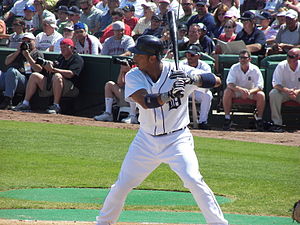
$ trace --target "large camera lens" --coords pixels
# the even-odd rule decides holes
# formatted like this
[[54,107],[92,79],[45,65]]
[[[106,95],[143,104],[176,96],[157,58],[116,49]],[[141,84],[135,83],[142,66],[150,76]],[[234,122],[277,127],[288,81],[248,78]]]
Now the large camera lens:
[[26,42],[22,42],[20,46],[20,49],[23,50],[29,50],[30,47],[28,43]]

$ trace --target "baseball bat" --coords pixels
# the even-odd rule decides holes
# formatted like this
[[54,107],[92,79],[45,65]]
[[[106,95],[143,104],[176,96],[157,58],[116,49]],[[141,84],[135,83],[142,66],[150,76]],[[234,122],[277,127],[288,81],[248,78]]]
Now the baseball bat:
[[193,91],[192,96],[192,114],[193,124],[193,128],[198,128],[197,117],[197,112],[195,98],[195,91]]
[[174,11],[170,10],[167,14],[168,21],[170,34],[170,38],[172,43],[172,47],[175,64],[176,70],[178,70],[179,66],[179,59],[178,46],[177,29],[175,16]]

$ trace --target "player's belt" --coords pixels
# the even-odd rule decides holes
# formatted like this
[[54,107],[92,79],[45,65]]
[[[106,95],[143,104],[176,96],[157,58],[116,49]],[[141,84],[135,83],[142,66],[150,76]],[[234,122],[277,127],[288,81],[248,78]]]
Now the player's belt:
[[166,135],[177,132],[181,130],[182,130],[186,129],[186,125],[185,127],[172,131],[166,133],[155,135],[152,136],[162,136]]

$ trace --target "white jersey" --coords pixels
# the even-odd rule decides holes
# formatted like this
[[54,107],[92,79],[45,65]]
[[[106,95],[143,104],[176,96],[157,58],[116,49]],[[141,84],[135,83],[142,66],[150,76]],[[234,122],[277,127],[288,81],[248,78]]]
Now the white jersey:
[[[186,85],[185,90],[184,97],[174,99],[160,107],[151,109],[145,109],[138,104],[136,105],[138,106],[140,115],[139,114],[140,129],[149,134],[154,135],[158,135],[167,133],[186,127],[190,123],[189,119],[188,102],[188,97],[197,87],[193,85]],[[175,70],[175,65],[173,62],[169,62],[163,61],[163,69],[160,77],[158,81],[154,83],[150,77],[137,68],[130,70],[125,77],[125,98],[129,98],[132,94],[139,90],[144,89],[150,94],[163,93],[170,91],[172,87],[175,80],[169,78],[172,70]],[[188,66],[181,65],[179,69],[184,71],[187,74],[199,74],[203,72],[192,67]]]
[[46,33],[42,32],[37,35],[36,38],[36,48],[41,51],[45,51],[49,49],[49,47],[54,46],[57,41],[63,37],[61,34],[56,31],[53,31],[55,32],[51,35],[47,36]]
[[298,64],[296,70],[294,71],[292,71],[286,59],[278,64],[273,74],[273,78],[272,82],[273,86],[279,85],[292,89],[300,89],[300,61],[298,61]]
[[264,82],[262,74],[259,68],[255,65],[251,63],[250,63],[248,71],[245,73],[241,70],[241,66],[239,62],[231,66],[227,79],[226,80],[227,86],[230,82],[238,86],[245,88],[249,90],[255,88],[259,88],[263,91],[264,83]]
[[99,39],[92,35],[87,35],[84,42],[84,45],[81,45],[79,41],[75,41],[75,47],[77,52],[81,54],[88,54],[99,55],[101,51],[102,47],[101,43],[100,43]]

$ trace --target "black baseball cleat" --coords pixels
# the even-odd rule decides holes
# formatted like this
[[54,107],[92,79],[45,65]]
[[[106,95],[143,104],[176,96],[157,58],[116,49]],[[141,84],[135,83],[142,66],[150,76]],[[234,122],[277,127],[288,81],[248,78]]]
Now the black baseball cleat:
[[259,131],[264,131],[264,121],[261,119],[257,120],[255,122],[256,129]]
[[210,128],[208,124],[204,122],[198,124],[198,129],[205,130],[210,130]]
[[12,99],[10,97],[6,96],[5,96],[3,101],[2,101],[0,105],[0,109],[3,110],[11,109],[12,105]]
[[284,131],[283,127],[279,125],[274,124],[272,127],[270,127],[269,131],[279,133],[283,133]]
[[232,120],[230,119],[225,119],[223,126],[223,130],[227,131],[231,129],[232,124]]

